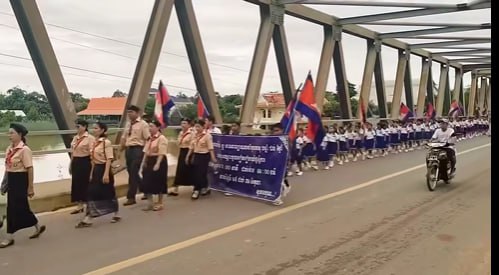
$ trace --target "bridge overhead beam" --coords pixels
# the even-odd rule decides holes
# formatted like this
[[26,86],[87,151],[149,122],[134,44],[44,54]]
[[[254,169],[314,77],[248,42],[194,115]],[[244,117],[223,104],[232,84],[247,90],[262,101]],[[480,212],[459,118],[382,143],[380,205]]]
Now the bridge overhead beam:
[[223,121],[220,110],[218,106],[218,102],[211,76],[198,25],[193,7],[192,0],[175,0],[175,7],[184,42],[186,48],[197,89],[201,97],[206,104],[209,112],[213,115],[217,123],[222,123]]
[[408,61],[405,54],[402,50],[399,50],[398,57],[398,61],[396,74],[393,95],[392,100],[391,119],[397,119],[399,116],[401,101],[402,91],[404,84],[406,70]]
[[467,104],[468,106],[468,110],[467,115],[469,116],[473,116],[475,113],[475,98],[477,93],[478,85],[478,77],[476,73],[472,71],[471,76],[471,83],[470,92]]
[[449,71],[449,67],[445,64],[441,64],[440,73],[440,77],[438,87],[438,91],[435,109],[436,109],[436,115],[437,117],[441,117],[444,111],[444,106],[446,87],[448,76]]
[[[328,14],[306,6],[297,4],[298,5],[285,5],[285,13],[289,15],[309,22],[325,26],[338,26],[342,25],[340,22],[340,18]],[[343,25],[342,27],[342,31],[348,34],[362,38],[375,40],[378,39],[378,33],[361,26],[355,25]],[[381,39],[383,45],[397,49],[407,49],[409,45],[399,40],[391,38]],[[423,57],[431,57],[431,53],[421,48],[410,48],[410,53]],[[270,0],[244,0],[244,1],[262,6],[269,6],[272,1]],[[435,56],[432,60],[442,63],[448,63],[447,59],[441,56]],[[461,64],[451,64],[452,67],[460,68]]]
[[489,54],[491,53],[491,49],[483,49],[479,50],[470,50],[456,51],[438,52],[434,52],[433,55],[436,56],[464,56],[480,54]]
[[420,79],[419,86],[417,101],[417,105],[416,114],[417,117],[422,117],[424,113],[426,108],[425,104],[425,100],[427,91],[427,86],[428,80],[430,73],[431,63],[431,59],[422,58],[422,62]]
[[[144,109],[152,83],[158,62],[171,13],[174,2],[174,0],[156,0],[154,4],[139,57],[136,67],[127,99],[126,106],[135,105],[143,109]],[[120,123],[120,127],[124,127],[127,120],[127,111],[125,107]],[[117,140],[120,140],[120,135],[118,135]]]
[[453,41],[437,42],[415,44],[410,45],[411,49],[432,48],[443,48],[449,46],[467,45],[472,44],[486,43],[490,43],[491,39],[487,38],[487,39],[467,39]]
[[464,72],[466,72],[480,69],[490,69],[491,67],[491,63],[489,62],[485,63],[477,64],[466,64],[462,67]]
[[359,6],[365,6],[388,7],[423,8],[451,8],[455,5],[447,4],[420,3],[415,3],[391,2],[369,1],[353,1],[331,0],[279,0],[279,3],[284,4],[303,4],[326,5],[336,5]]
[[[385,38],[415,38],[416,36],[425,35],[456,32],[460,32],[476,30],[485,29],[490,29],[492,25],[488,24],[483,24],[485,25],[481,25],[474,27],[446,27],[426,29],[410,31],[406,31],[386,33],[382,33],[378,36],[382,39]],[[451,38],[446,38],[449,39]]]
[[491,4],[488,0],[487,2],[464,4],[457,4],[453,6],[449,7],[437,8],[424,8],[412,10],[391,12],[380,14],[360,16],[341,19],[339,23],[343,25],[350,24],[360,24],[368,22],[387,20],[405,18],[438,14],[450,13],[471,10],[490,8]]
[[[74,106],[54,51],[40,13],[35,0],[29,0],[23,1],[11,0],[10,2],[29,52],[51,108],[56,122],[60,130],[69,130],[74,128],[76,118],[76,114]],[[69,135],[62,135],[66,148],[70,147],[72,137]]]

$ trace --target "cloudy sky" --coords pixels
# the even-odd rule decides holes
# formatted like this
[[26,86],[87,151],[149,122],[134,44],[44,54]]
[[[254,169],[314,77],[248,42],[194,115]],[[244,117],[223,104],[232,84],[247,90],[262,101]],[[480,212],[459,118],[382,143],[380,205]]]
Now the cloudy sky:
[[[61,68],[70,91],[79,92],[88,97],[110,96],[116,89],[128,91],[154,0],[88,0],[84,1],[68,0],[45,0],[37,1],[60,64],[79,69]],[[257,6],[241,0],[193,0],[200,29],[215,89],[222,94],[244,93],[259,24],[259,11]],[[16,86],[32,91],[43,91],[8,1],[0,1],[0,92]],[[156,84],[162,78],[173,95],[180,91],[190,95],[195,94],[195,86],[174,9],[163,45],[163,50],[154,79]],[[288,41],[295,82],[301,83],[310,69],[316,75],[322,44],[322,27],[287,16],[285,20]],[[365,59],[366,45],[364,40],[344,34],[343,38],[348,80],[356,85],[360,85]],[[490,10],[471,11],[413,18],[406,21],[419,22],[490,23]],[[312,6],[340,17],[347,17],[400,10],[396,8],[387,8],[332,6]],[[262,91],[281,91],[274,52],[271,48],[266,68]],[[397,51],[383,46],[383,61],[385,81],[389,82],[395,78]],[[413,57],[411,64],[413,78],[419,78],[421,58]],[[455,36],[490,36],[490,30],[448,34]],[[373,30],[383,32],[417,29],[406,27],[402,29],[386,26],[368,26]],[[332,69],[327,90],[336,90],[334,73]],[[439,80],[439,65],[434,63],[434,79]],[[440,0],[439,3],[457,3],[463,1],[449,0]],[[465,86],[470,84],[469,73],[465,78]],[[453,72],[451,68],[451,89],[453,86]],[[418,0],[417,2],[434,2],[430,0]],[[393,91],[388,88],[387,95],[391,95]],[[479,46],[490,46],[489,42]],[[423,41],[409,40],[413,43]],[[428,39],[423,42],[434,42]]]

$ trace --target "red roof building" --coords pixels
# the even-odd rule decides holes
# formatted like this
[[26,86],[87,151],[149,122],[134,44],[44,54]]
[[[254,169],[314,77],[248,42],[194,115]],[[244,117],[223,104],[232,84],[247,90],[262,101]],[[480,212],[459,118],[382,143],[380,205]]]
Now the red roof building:
[[91,98],[86,109],[79,112],[78,115],[91,116],[121,116],[124,111],[127,99],[126,97],[113,97],[109,98]]

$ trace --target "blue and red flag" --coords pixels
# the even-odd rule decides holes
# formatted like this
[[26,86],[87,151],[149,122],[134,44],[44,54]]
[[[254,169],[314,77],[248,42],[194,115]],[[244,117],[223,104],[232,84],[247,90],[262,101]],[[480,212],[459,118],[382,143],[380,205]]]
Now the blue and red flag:
[[409,118],[413,116],[412,113],[408,107],[403,103],[401,103],[400,108],[400,114],[399,119],[403,121],[404,122],[406,122]]
[[460,115],[461,111],[461,109],[458,102],[455,100],[453,100],[451,104],[449,113],[448,114],[449,117],[454,117],[454,118]]
[[155,96],[155,106],[154,113],[155,117],[160,123],[162,128],[167,127],[169,114],[171,110],[175,105],[171,97],[170,97],[166,88],[163,84],[162,81],[160,81],[158,90]]
[[282,118],[280,122],[281,126],[284,130],[284,134],[288,135],[290,140],[294,140],[296,136],[296,111],[297,97],[299,93],[299,91],[297,91],[294,96],[290,103],[288,105],[286,109],[286,111]]
[[364,102],[362,96],[360,96],[359,100],[360,116],[361,123],[364,124],[367,122],[367,118],[365,106],[364,107]]
[[306,80],[297,102],[296,109],[300,114],[307,117],[308,121],[307,129],[305,134],[317,147],[321,144],[324,137],[326,133],[322,124],[321,115],[317,107],[315,99],[314,90],[314,86],[312,78],[310,71]]
[[209,116],[210,114],[207,109],[206,106],[203,101],[200,95],[198,95],[197,110],[197,115],[199,119],[203,119]]
[[428,104],[426,114],[427,121],[435,119],[436,115],[436,113],[433,106],[431,102],[429,103]]

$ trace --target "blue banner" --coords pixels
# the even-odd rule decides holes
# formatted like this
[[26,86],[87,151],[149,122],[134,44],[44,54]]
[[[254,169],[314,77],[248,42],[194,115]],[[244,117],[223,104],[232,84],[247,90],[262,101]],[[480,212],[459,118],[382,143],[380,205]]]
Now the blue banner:
[[286,166],[288,155],[288,142],[286,136],[246,136],[224,135],[213,135],[214,150],[218,161],[215,165],[215,171],[212,175],[211,184],[211,188],[215,190],[267,201],[274,201],[280,197],[281,193],[281,187],[286,171]]

